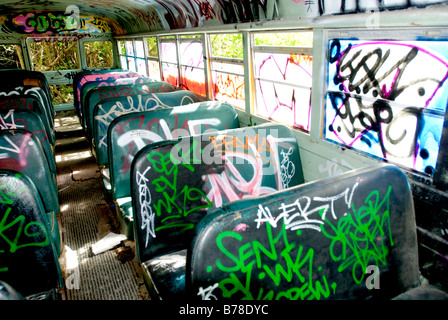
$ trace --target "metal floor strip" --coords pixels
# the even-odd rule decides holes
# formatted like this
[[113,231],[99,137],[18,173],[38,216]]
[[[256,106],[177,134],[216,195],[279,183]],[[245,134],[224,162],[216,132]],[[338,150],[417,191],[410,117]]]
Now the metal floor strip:
[[[61,220],[65,248],[62,268],[65,281],[65,296],[67,300],[139,300],[146,299],[145,291],[142,289],[143,281],[140,277],[138,266],[135,261],[121,262],[117,257],[115,250],[110,250],[94,256],[90,247],[100,239],[98,210],[98,206],[107,204],[104,187],[100,178],[96,175],[75,180],[73,176],[73,172],[96,172],[93,167],[97,166],[93,156],[85,157],[86,152],[90,149],[86,139],[84,144],[79,135],[83,132],[79,131],[73,133],[61,132],[63,137],[57,140],[56,149],[56,156],[60,156],[58,164],[58,180],[59,198],[61,209]],[[70,146],[70,139],[76,142],[72,145],[78,149],[74,151]],[[78,158],[72,155],[77,151],[84,156]],[[70,157],[63,156],[70,152]]]

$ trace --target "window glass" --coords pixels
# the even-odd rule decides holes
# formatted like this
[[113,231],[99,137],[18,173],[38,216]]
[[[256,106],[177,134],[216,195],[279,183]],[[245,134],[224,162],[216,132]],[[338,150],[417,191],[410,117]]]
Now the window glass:
[[148,37],[147,39],[146,37],[147,43],[148,55],[151,57],[158,57],[158,53],[157,38],[155,37]]
[[312,72],[312,32],[283,32],[279,33],[254,33],[254,57],[256,89],[256,114],[277,121],[284,123],[305,131],[310,131]]
[[157,80],[161,80],[160,75],[160,70],[158,50],[157,39],[156,37],[150,37],[146,39],[148,55],[147,63],[148,67],[148,76],[153,79]]
[[333,39],[328,43],[327,86],[325,109],[324,137],[329,140],[412,169],[431,176],[434,172],[436,167],[448,97],[448,87],[445,80],[448,76],[448,54],[446,41],[377,41]]
[[243,46],[242,34],[235,33],[233,34],[214,34],[210,35],[211,58],[212,80],[213,84],[212,89],[212,95],[215,100],[222,101],[226,101],[240,108],[245,108],[244,79]]
[[135,43],[136,48],[135,53],[136,51],[136,57],[143,58],[145,57],[144,50],[144,45],[142,40],[136,40]]
[[180,86],[179,85],[179,73],[177,61],[177,51],[176,42],[174,37],[163,37],[161,44],[161,53],[162,75],[162,81],[166,81],[176,87]]
[[196,93],[205,97],[206,96],[203,51],[202,38],[198,36],[185,36],[180,38],[180,45],[181,71],[181,78],[182,88]]

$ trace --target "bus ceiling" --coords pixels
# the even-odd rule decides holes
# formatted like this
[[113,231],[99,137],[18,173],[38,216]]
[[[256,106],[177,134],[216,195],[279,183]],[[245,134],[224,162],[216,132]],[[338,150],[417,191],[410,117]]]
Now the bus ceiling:
[[217,27],[230,24],[272,21],[290,21],[295,22],[329,16],[345,14],[390,11],[401,9],[412,9],[445,3],[447,0],[395,0],[391,1],[365,0],[265,0],[255,1],[233,0],[99,0],[93,2],[85,0],[55,0],[51,1],[29,0],[21,1],[0,1],[0,33],[17,33],[31,35],[53,35],[68,32],[110,32],[116,36],[172,30],[208,27]]

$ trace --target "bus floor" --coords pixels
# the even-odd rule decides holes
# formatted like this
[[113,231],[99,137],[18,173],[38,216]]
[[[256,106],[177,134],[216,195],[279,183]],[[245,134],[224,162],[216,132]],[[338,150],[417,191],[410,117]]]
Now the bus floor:
[[58,172],[57,179],[61,212],[58,218],[61,230],[63,251],[60,256],[60,262],[63,276],[64,286],[61,292],[62,299],[69,300],[145,300],[149,299],[137,260],[134,242],[127,240],[122,241],[116,246],[103,252],[94,254],[91,247],[109,233],[119,234],[120,230],[117,216],[109,192],[105,189],[100,176],[100,170],[91,152],[90,145],[84,133],[79,124],[79,120],[74,111],[57,112],[55,121],[56,139],[55,154]]

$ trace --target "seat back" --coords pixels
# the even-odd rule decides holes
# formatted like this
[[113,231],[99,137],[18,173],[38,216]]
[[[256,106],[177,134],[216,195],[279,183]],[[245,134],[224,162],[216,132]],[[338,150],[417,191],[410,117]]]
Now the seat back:
[[112,188],[112,195],[114,200],[131,196],[130,170],[132,161],[139,150],[149,144],[182,136],[195,135],[208,132],[236,128],[240,127],[236,111],[230,104],[218,102],[199,102],[175,108],[160,109],[123,115],[113,120],[109,127],[107,144],[110,169],[110,176]]
[[50,142],[54,147],[55,141],[54,121],[50,113],[51,111],[47,109],[37,97],[23,94],[16,91],[7,96],[0,94],[0,110],[4,111],[8,111],[12,109],[25,110],[29,110],[37,113],[41,119],[47,133]]
[[128,84],[105,86],[101,86],[93,89],[88,92],[86,98],[86,113],[84,116],[87,135],[90,140],[93,136],[93,126],[95,106],[104,100],[137,95],[142,95],[152,93],[172,92],[176,89],[170,84],[166,82],[139,82],[134,84]]
[[396,167],[388,165],[376,166],[355,170],[330,178],[320,180],[254,199],[243,200],[230,203],[210,214],[198,225],[189,251],[186,275],[190,294],[205,299],[273,299],[283,299],[300,300],[392,298],[401,292],[418,285],[419,279],[416,229],[412,196],[406,175]]
[[90,71],[80,73],[77,77],[75,77],[73,82],[74,88],[74,102],[75,108],[78,112],[78,115],[82,118],[81,102],[82,90],[86,83],[93,81],[98,81],[114,79],[131,78],[140,77],[141,75],[135,72],[127,70],[122,70],[110,70],[98,71],[88,72]]
[[136,156],[131,167],[131,187],[134,218],[134,232],[138,249],[138,255],[142,262],[168,252],[185,249],[189,246],[195,225],[211,210],[225,203],[248,197],[256,197],[292,186],[300,184],[304,182],[300,156],[297,141],[292,130],[282,125],[271,124],[234,129],[196,136],[191,136],[145,146]]
[[51,230],[53,239],[56,245],[59,253],[61,248],[60,245],[60,238],[58,222],[55,216],[60,213],[57,184],[52,175],[42,147],[38,139],[31,133],[27,131],[17,129],[15,130],[0,130],[0,169],[6,169],[21,172],[31,179],[37,188],[44,207],[52,226]]
[[153,79],[146,77],[137,77],[135,78],[131,78],[113,79],[96,81],[92,81],[85,84],[82,91],[81,96],[81,106],[83,118],[81,120],[83,127],[86,128],[86,120],[88,116],[89,112],[89,108],[93,108],[101,99],[92,99],[92,91],[100,87],[105,87],[112,86],[110,87],[122,86],[126,86],[128,87],[134,84],[148,84],[150,85],[157,81]]
[[0,71],[0,87],[2,92],[9,92],[15,90],[19,87],[29,87],[27,88],[38,87],[43,91],[44,97],[51,110],[54,112],[54,108],[53,104],[49,85],[46,77],[43,72],[37,71],[33,71],[21,69],[4,69]]
[[48,137],[47,131],[38,113],[33,111],[22,109],[12,109],[8,110],[0,109],[0,130],[19,129],[31,132],[40,141],[50,168],[50,170],[56,178],[57,170],[55,159],[54,148]]
[[56,249],[51,239],[50,225],[42,203],[34,184],[26,175],[9,170],[0,169],[0,236],[0,279],[10,285],[22,295],[26,296],[50,290],[58,287],[61,283],[61,274]]
[[108,128],[111,122],[116,118],[125,114],[143,111],[156,110],[185,105],[201,101],[201,97],[190,91],[186,90],[179,90],[177,91],[131,96],[108,99],[102,101],[95,107],[93,115],[93,145],[95,149],[97,162],[99,166],[109,166],[107,140]]

